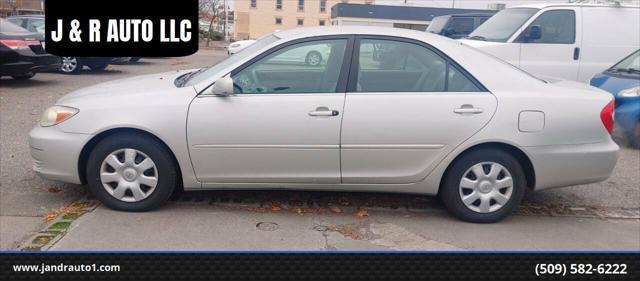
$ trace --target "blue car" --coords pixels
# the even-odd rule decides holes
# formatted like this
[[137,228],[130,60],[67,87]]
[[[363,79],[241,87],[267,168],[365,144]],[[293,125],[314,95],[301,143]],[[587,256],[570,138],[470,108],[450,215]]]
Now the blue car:
[[594,76],[590,82],[591,85],[607,91],[614,95],[616,108],[615,111],[616,134],[620,133],[621,137],[626,137],[630,144],[636,147],[640,147],[640,50],[638,50],[610,68],[601,73]]

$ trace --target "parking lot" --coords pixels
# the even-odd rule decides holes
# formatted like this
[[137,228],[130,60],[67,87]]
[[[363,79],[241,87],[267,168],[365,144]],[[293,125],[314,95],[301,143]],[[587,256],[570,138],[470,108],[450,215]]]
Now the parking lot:
[[[351,250],[447,250],[466,249],[489,250],[640,250],[640,149],[622,148],[617,166],[611,178],[601,183],[545,191],[526,195],[525,201],[517,214],[498,224],[480,225],[461,222],[447,215],[436,199],[422,196],[362,193],[276,191],[272,192],[230,191],[195,192],[175,194],[171,203],[159,210],[145,213],[123,213],[98,206],[71,223],[47,248],[58,250]],[[144,58],[140,63],[129,65],[111,65],[106,70],[97,72],[86,71],[79,75],[64,75],[56,73],[40,73],[29,81],[19,81],[3,78],[0,83],[0,249],[16,249],[49,225],[52,213],[79,200],[85,200],[86,192],[83,186],[63,184],[40,179],[31,169],[32,161],[29,153],[28,132],[39,119],[41,112],[66,93],[101,82],[138,75],[182,69],[197,68],[213,64],[227,56],[223,50],[204,49],[192,56],[181,58]]]

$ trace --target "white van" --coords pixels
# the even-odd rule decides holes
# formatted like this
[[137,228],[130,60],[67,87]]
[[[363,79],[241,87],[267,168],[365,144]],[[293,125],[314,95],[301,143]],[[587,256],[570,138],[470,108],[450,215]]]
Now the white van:
[[640,7],[600,4],[538,4],[514,7],[503,10],[492,17],[474,31],[465,39],[460,39],[463,43],[479,49],[498,57],[535,75],[553,77],[584,82],[589,80],[593,75],[602,71],[631,53],[640,48]]

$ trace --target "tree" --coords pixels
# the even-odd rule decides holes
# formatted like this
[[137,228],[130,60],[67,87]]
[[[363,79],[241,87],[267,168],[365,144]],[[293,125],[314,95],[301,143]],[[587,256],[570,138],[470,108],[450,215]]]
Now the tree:
[[215,21],[217,21],[219,27],[220,10],[221,6],[223,9],[224,0],[199,0],[199,13],[201,18],[206,17],[210,17],[206,46],[209,47],[212,32],[212,28]]

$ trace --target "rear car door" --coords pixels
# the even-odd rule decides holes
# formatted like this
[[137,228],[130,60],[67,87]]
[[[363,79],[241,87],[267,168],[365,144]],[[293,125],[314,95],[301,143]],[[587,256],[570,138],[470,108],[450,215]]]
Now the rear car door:
[[361,36],[356,41],[345,102],[341,139],[342,183],[392,183],[397,184],[418,182],[424,178],[446,154],[483,127],[490,119],[496,107],[496,98],[462,68],[439,51],[421,42],[393,37]]
[[[534,74],[556,77],[565,79],[574,80],[578,79],[580,52],[581,32],[579,32],[581,20],[580,19],[580,8],[561,8],[563,9],[548,10],[544,11],[535,18],[515,41],[520,43],[520,68]],[[541,38],[532,40],[527,39],[527,34],[532,26],[539,26],[541,30]]]
[[[287,43],[279,46],[253,59],[230,73],[234,83],[234,95],[223,97],[207,95],[200,95],[191,103],[187,125],[190,154],[197,178],[204,183],[288,183],[295,182],[340,183],[340,164],[339,137],[348,69],[344,62],[346,55],[351,54],[352,36],[330,36]],[[305,55],[315,50],[324,50],[322,61],[314,65],[305,64]]]

